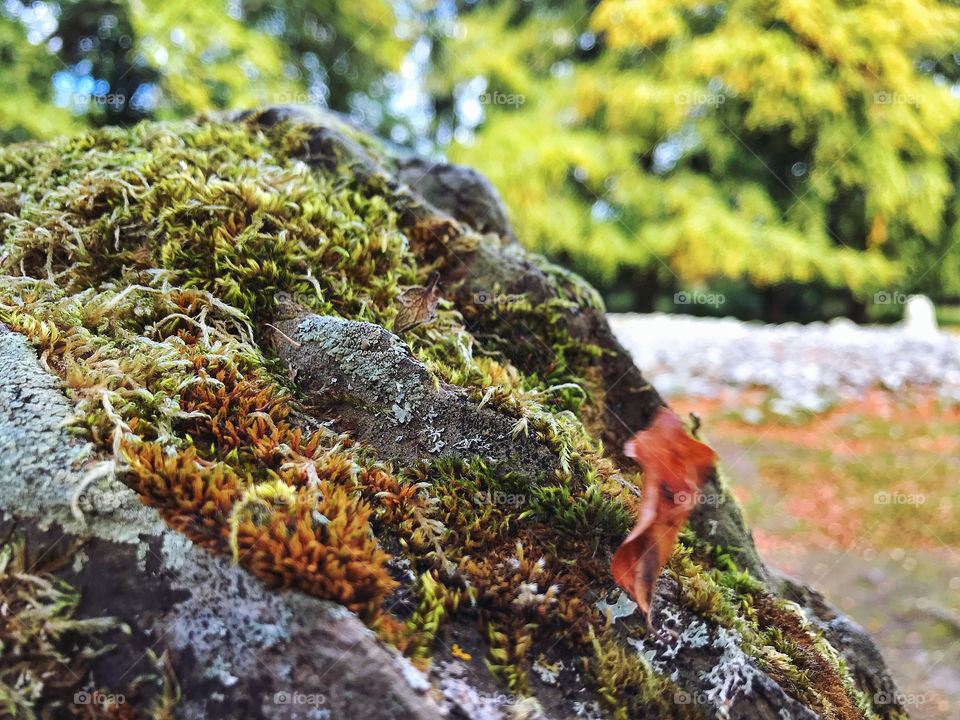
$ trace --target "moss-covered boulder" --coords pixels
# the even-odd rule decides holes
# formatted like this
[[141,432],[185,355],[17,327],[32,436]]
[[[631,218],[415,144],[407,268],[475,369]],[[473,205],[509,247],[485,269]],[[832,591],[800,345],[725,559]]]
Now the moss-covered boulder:
[[0,506],[3,510],[0,589],[8,601],[0,618],[0,703],[15,717],[350,718],[905,718],[896,690],[867,634],[809,590],[779,577],[761,563],[725,480],[715,472],[709,479],[710,502],[695,511],[655,589],[653,636],[610,577],[610,556],[634,523],[642,478],[619,450],[663,402],[613,337],[595,292],[580,279],[521,248],[491,184],[470,169],[401,155],[329,113],[280,108],[96,132],[0,149]]

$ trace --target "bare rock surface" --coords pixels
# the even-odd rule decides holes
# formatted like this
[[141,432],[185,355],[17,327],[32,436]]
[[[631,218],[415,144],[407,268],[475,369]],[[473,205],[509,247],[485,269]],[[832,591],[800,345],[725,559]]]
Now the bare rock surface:
[[536,440],[512,431],[518,420],[468,400],[463,390],[437,380],[399,337],[377,325],[327,316],[310,315],[279,321],[274,325],[284,334],[274,339],[275,349],[302,389],[316,402],[321,403],[338,428],[348,428],[388,459],[397,456],[408,462],[434,457],[479,456],[492,462],[511,461],[517,469],[533,478],[556,467],[558,458]]
[[510,242],[517,240],[515,234],[508,220],[504,206],[495,188],[482,174],[470,167],[443,162],[433,161],[414,156],[398,160],[397,178],[411,187],[435,207],[482,233],[493,233]]

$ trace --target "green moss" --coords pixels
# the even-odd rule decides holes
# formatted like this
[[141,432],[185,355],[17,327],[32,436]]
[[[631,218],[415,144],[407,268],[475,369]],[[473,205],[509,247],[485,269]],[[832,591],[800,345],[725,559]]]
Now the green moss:
[[[635,501],[622,495],[613,468],[586,427],[603,405],[595,370],[600,350],[573,338],[561,321],[562,311],[600,303],[583,281],[543,263],[557,296],[541,303],[509,302],[481,316],[443,299],[435,321],[403,334],[414,354],[439,380],[464,387],[470,398],[515,418],[514,435],[535,435],[558,456],[557,471],[533,479],[478,458],[409,465],[377,462],[369,451],[328,430],[302,431],[294,418],[309,413],[285,369],[258,344],[256,328],[274,316],[284,296],[316,314],[392,327],[404,288],[422,283],[441,260],[420,258],[405,202],[378,177],[355,177],[346,166],[331,174],[299,161],[306,135],[303,127],[186,122],[101,130],[48,143],[0,149],[0,188],[14,200],[2,226],[0,319],[35,343],[43,366],[61,377],[76,408],[74,429],[120,462],[126,481],[173,526],[213,551],[229,553],[274,587],[294,586],[359,611],[387,639],[424,663],[443,624],[456,617],[482,627],[490,646],[488,666],[516,692],[527,692],[531,648],[547,639],[590,661],[590,675],[602,696],[633,709],[668,707],[670,685],[642,660],[614,645],[594,604],[610,583],[609,556],[632,524]],[[749,604],[759,591],[756,581],[737,570],[722,550],[706,548],[689,531],[670,564],[686,604],[722,626],[738,630],[757,658],[777,652],[798,668],[799,649],[759,628]],[[413,615],[399,619],[383,614],[382,601],[398,584],[389,572],[388,551],[415,571]],[[800,671],[785,670],[802,697],[809,684]],[[468,231],[456,240],[467,251],[481,239]],[[692,550],[712,558],[710,568],[690,559]]]
[[430,572],[425,572],[419,578],[415,589],[420,602],[412,617],[408,620],[407,627],[410,637],[405,653],[414,660],[426,661],[430,658],[434,641],[445,619],[452,613],[458,611],[462,596],[470,597],[473,593],[447,588],[436,580]]
[[588,662],[587,667],[600,700],[612,711],[614,720],[626,720],[639,717],[654,717],[672,720],[684,720],[701,717],[695,706],[685,699],[684,694],[677,686],[655,671],[642,655],[627,652],[609,632],[599,637],[592,635],[593,656]]
[[161,692],[156,695],[144,712],[126,713],[125,699],[140,694],[143,685],[156,679],[154,675],[137,677],[122,688],[82,690],[89,697],[103,698],[97,703],[76,704],[75,692],[80,692],[90,666],[95,659],[111,651],[113,646],[103,641],[102,634],[112,631],[130,632],[117,618],[76,618],[80,596],[77,590],[54,574],[73,559],[76,544],[64,551],[52,547],[29,552],[23,536],[12,528],[0,542],[0,597],[4,606],[0,618],[0,713],[5,717],[29,720],[40,717],[73,717],[100,718],[117,717],[122,708],[124,717],[166,719],[178,700],[176,679],[161,659],[148,652],[149,658],[163,679]]

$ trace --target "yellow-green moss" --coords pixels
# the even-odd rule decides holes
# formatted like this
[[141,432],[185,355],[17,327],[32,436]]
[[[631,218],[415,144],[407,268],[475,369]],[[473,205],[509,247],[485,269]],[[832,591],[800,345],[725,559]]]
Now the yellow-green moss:
[[[403,334],[415,355],[441,380],[464,387],[475,402],[494,406],[515,419],[514,434],[534,434],[558,455],[557,472],[531,479],[475,458],[402,466],[375,461],[367,450],[328,430],[301,431],[293,418],[308,413],[285,370],[257,344],[255,327],[277,311],[278,295],[285,294],[309,311],[392,327],[403,288],[422,283],[442,259],[417,256],[427,231],[408,219],[386,183],[313,169],[299,160],[306,136],[302,127],[186,122],[101,130],[48,143],[0,149],[0,192],[3,196],[0,319],[35,343],[43,366],[61,377],[76,408],[75,429],[116,459],[126,481],[174,527],[215,551],[228,553],[274,587],[292,586],[341,603],[362,614],[383,636],[423,663],[443,622],[458,614],[476,620],[491,644],[487,664],[517,692],[528,691],[529,652],[540,639],[559,640],[586,663],[600,696],[619,708],[665,708],[671,686],[643,661],[615,646],[594,603],[609,584],[609,553],[629,529],[636,500],[623,495],[586,424],[600,412],[602,391],[594,377],[598,349],[571,338],[556,320],[559,311],[600,302],[583,284],[551,265],[542,268],[557,286],[557,297],[542,303],[511,302],[485,317],[442,300],[435,321]],[[795,663],[799,651],[759,629],[750,606],[757,582],[727,566],[721,549],[706,569],[680,547],[670,566],[681,586],[683,602],[722,626],[739,629],[755,657],[771,657],[769,647]],[[383,600],[398,586],[388,555],[396,555],[414,571],[412,615],[398,618],[383,613]],[[802,698],[811,686],[799,671],[789,679]],[[468,232],[455,240],[466,251],[478,238]],[[518,335],[502,334],[506,326],[523,328]]]
[[627,720],[638,717],[657,717],[666,720],[685,720],[701,717],[693,704],[684,700],[682,691],[667,679],[657,673],[640,654],[627,652],[608,631],[599,637],[591,634],[593,655],[587,662],[587,667],[600,700],[612,711],[614,720]]
[[[117,718],[165,720],[179,699],[176,678],[162,659],[148,651],[149,660],[162,677],[162,688],[147,708],[136,710],[124,700],[139,694],[144,684],[157,678],[153,675],[136,677],[121,688],[80,689],[91,662],[114,648],[101,638],[109,631],[130,632],[118,619],[108,617],[83,619],[75,617],[81,594],[54,573],[72,560],[76,545],[68,548],[28,548],[24,537],[11,526],[0,542],[0,689],[0,715],[19,720],[52,717]],[[78,691],[99,702],[77,704],[75,695]]]

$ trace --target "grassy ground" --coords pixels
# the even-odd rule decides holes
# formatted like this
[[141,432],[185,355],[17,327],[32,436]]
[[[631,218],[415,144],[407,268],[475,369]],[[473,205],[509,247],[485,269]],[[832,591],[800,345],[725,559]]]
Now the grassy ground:
[[784,418],[768,413],[764,390],[738,390],[718,399],[671,398],[671,403],[680,413],[697,412],[703,420],[703,432],[729,468],[761,554],[774,566],[812,585],[874,634],[903,692],[912,716],[921,720],[960,718],[960,521],[960,406],[939,403],[931,392],[915,391],[906,396],[874,391],[858,402],[845,404],[818,415]]

